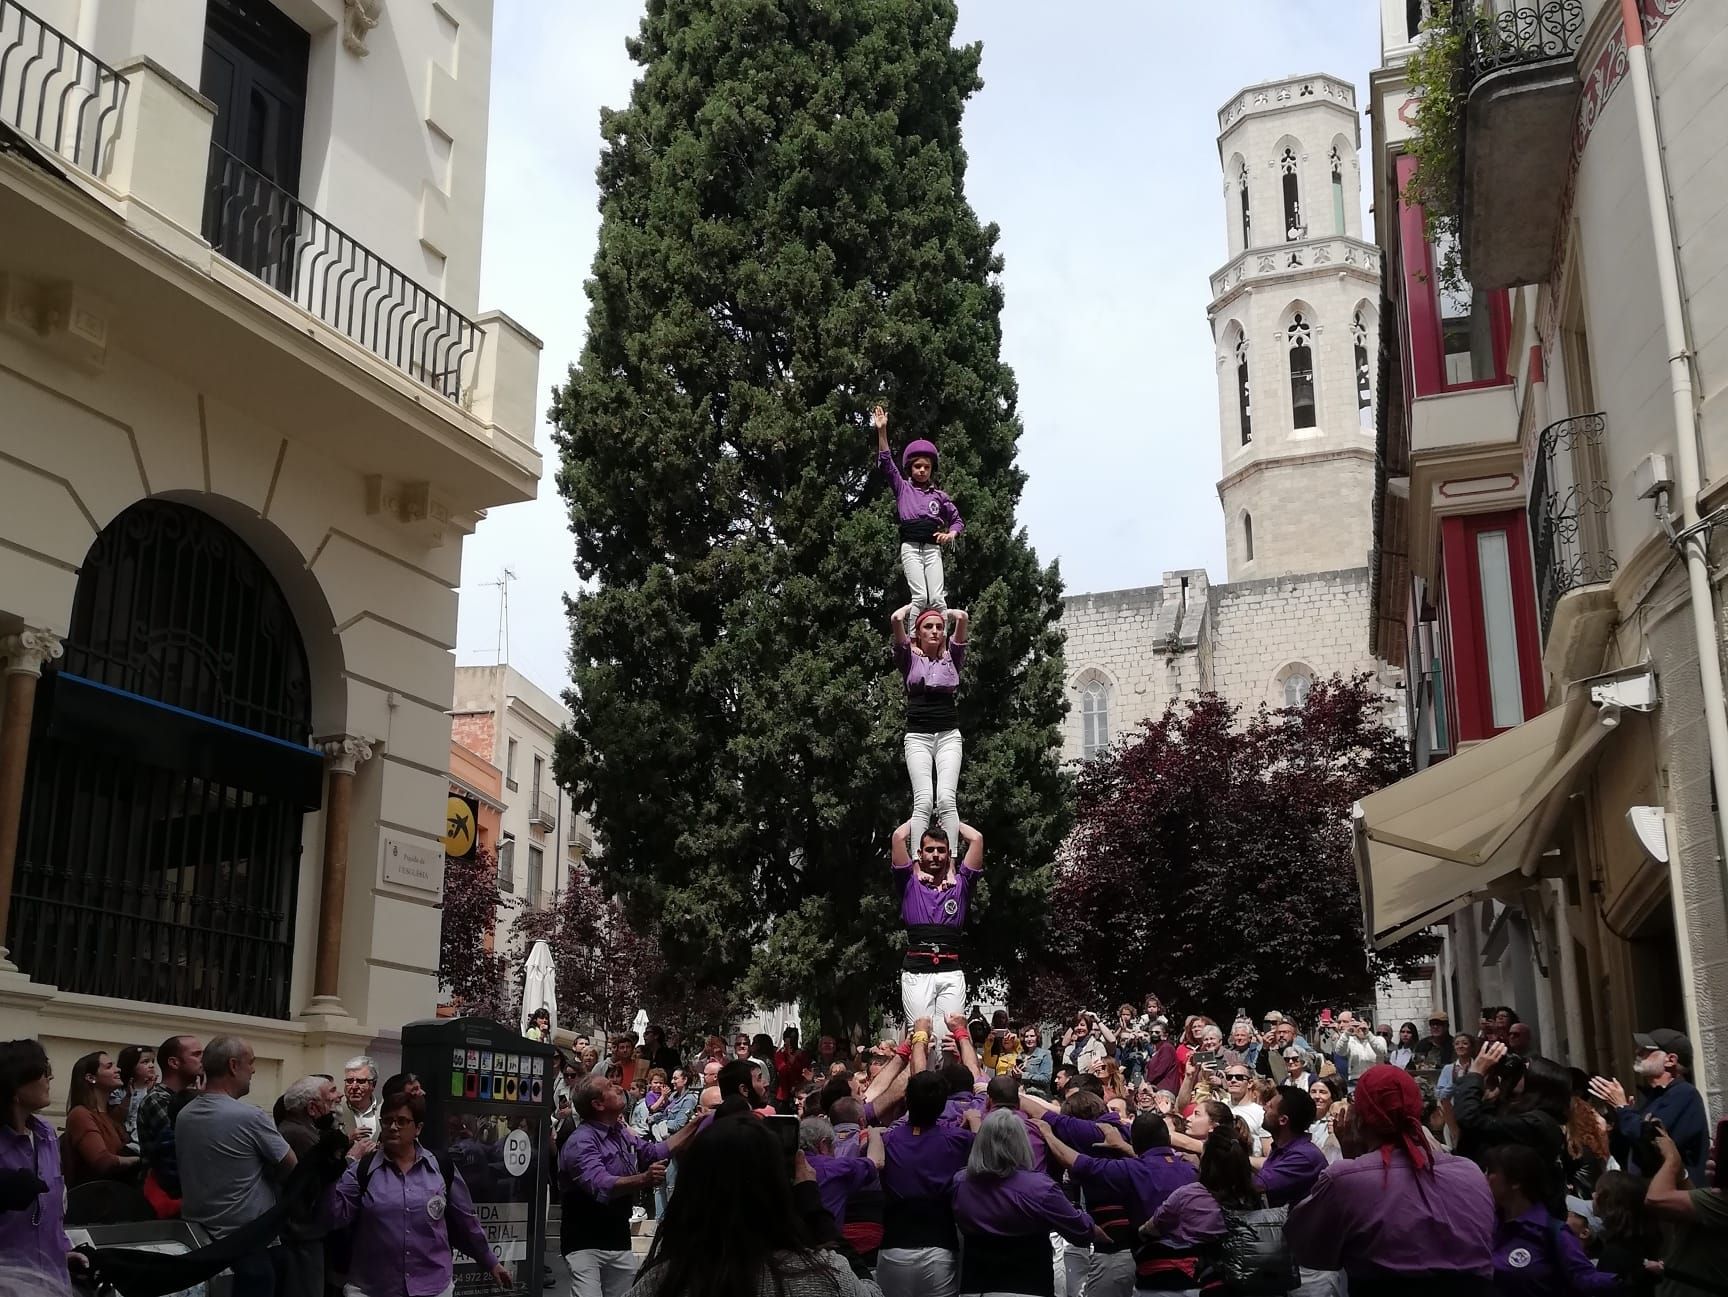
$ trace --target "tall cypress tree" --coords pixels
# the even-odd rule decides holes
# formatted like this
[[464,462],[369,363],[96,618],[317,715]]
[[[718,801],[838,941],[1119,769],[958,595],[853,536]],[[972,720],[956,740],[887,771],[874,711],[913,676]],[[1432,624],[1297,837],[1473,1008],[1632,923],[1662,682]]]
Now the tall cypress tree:
[[1020,429],[1013,373],[1000,361],[1002,291],[994,225],[981,225],[963,196],[962,107],[979,87],[979,46],[954,47],[955,0],[651,0],[630,54],[643,68],[627,108],[602,114],[601,237],[590,280],[587,344],[552,407],[583,592],[571,603],[574,726],[557,753],[560,780],[578,789],[605,847],[595,871],[638,922],[657,922],[672,977],[739,985],[760,1002],[813,998],[826,1029],[861,1028],[874,1004],[897,1004],[897,913],[889,885],[887,839],[910,805],[901,747],[904,695],[888,650],[887,615],[905,600],[891,494],[875,469],[869,407],[887,404],[895,448],[921,436],[941,447],[939,481],[965,513],[965,534],[947,555],[949,602],[974,614],[960,713],[966,748],[960,811],[987,839],[986,885],[971,925],[973,975],[1010,968],[1034,942],[1055,852],[1071,820],[1056,749],[1063,704],[1059,573],[1040,564],[1013,516],[1025,480],[1014,459]]

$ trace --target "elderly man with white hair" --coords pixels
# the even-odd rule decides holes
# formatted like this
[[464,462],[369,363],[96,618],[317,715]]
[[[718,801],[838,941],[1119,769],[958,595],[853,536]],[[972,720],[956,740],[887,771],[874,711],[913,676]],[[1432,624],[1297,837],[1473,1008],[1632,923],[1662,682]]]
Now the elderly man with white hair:
[[338,1119],[349,1136],[375,1142],[377,1138],[381,1096],[378,1092],[379,1073],[376,1064],[366,1055],[350,1058],[344,1066],[344,1103],[338,1111]]

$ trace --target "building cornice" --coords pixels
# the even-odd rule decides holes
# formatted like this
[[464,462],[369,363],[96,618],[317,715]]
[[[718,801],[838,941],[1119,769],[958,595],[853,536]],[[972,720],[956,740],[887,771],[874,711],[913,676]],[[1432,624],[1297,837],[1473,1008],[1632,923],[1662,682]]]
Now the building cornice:
[[1311,452],[1279,455],[1257,459],[1227,474],[1217,482],[1217,490],[1221,500],[1227,490],[1232,489],[1256,475],[1269,470],[1347,460],[1359,460],[1372,464],[1375,457],[1371,446],[1341,447]]

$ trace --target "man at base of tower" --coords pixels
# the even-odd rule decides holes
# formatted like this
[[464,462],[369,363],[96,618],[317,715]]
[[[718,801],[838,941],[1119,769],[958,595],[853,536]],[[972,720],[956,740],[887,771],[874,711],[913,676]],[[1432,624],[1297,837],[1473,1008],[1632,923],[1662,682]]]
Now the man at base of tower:
[[912,857],[908,824],[903,824],[891,835],[891,859],[894,880],[901,894],[900,912],[908,938],[901,980],[904,1013],[909,1025],[926,1016],[934,1023],[937,1042],[944,1036],[947,1015],[964,1012],[966,989],[961,947],[971,894],[982,869],[983,845],[980,832],[963,823],[958,827],[967,849],[956,867],[947,836],[939,825],[931,825],[922,833],[916,858]]

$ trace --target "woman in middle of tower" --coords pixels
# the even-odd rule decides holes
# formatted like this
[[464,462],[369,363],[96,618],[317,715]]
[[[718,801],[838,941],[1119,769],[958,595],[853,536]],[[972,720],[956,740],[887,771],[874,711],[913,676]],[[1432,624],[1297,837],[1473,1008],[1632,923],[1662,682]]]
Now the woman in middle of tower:
[[[918,614],[912,638],[906,633],[910,605],[896,610],[891,619],[894,657],[902,672],[907,692],[904,752],[913,795],[908,840],[916,845],[933,816],[947,833],[951,851],[957,849],[959,838],[957,791],[963,755],[962,739],[958,726],[957,693],[966,652],[969,618],[965,611],[927,608]],[[952,638],[947,626],[952,617]]]

